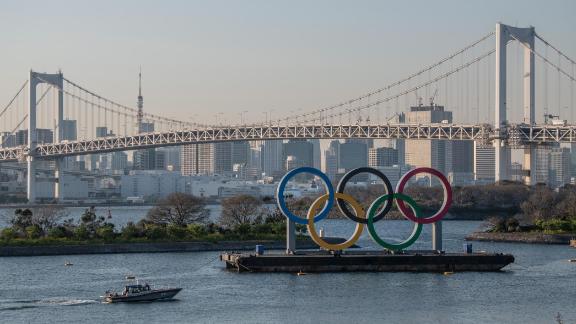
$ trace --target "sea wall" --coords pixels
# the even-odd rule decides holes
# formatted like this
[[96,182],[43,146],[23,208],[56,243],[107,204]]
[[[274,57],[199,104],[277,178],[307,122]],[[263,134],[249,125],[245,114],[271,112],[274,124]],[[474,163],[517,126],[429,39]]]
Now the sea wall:
[[529,232],[516,232],[510,233],[488,232],[474,232],[466,237],[466,240],[475,241],[484,241],[501,242],[520,243],[543,244],[555,244],[568,245],[570,241],[576,235],[570,234],[548,234]]
[[[90,254],[133,253],[151,253],[184,252],[221,251],[253,250],[257,244],[264,245],[266,250],[282,250],[286,248],[286,241],[266,241],[250,240],[248,241],[232,241],[210,242],[165,242],[143,243],[123,243],[80,245],[55,245],[33,246],[0,246],[0,257],[19,256],[73,255]],[[306,239],[299,239],[297,242],[297,248],[304,249],[313,249],[318,247],[313,241]],[[340,243],[346,240],[339,238],[324,238],[327,242],[336,243]]]

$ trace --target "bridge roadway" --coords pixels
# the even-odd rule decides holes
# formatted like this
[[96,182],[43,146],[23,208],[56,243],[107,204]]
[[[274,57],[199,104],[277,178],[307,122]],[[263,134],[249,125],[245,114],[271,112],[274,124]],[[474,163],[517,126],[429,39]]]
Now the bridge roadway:
[[561,126],[551,125],[510,124],[505,128],[499,130],[488,124],[470,125],[446,124],[385,124],[383,125],[316,125],[274,126],[235,126],[194,130],[185,130],[145,133],[133,136],[100,138],[91,140],[67,141],[59,143],[39,144],[33,152],[29,152],[26,146],[13,147],[0,149],[0,162],[23,160],[30,154],[37,159],[52,159],[67,156],[94,154],[170,146],[231,141],[255,140],[296,139],[334,139],[357,138],[371,139],[464,140],[472,140],[487,144],[499,137],[512,147],[521,147],[532,144],[541,145],[551,143],[576,142],[576,125]]

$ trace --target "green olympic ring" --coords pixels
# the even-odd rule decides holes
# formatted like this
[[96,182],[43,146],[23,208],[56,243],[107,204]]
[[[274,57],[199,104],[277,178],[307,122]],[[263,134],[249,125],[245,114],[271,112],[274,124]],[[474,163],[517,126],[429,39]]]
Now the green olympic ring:
[[414,223],[414,228],[409,238],[402,242],[397,244],[387,243],[378,236],[374,227],[374,217],[377,211],[383,203],[388,201],[391,197],[396,199],[396,204],[398,205],[397,199],[398,200],[406,201],[413,211],[417,218],[421,218],[421,210],[415,201],[410,197],[401,193],[395,193],[390,195],[391,194],[384,195],[375,200],[370,206],[367,213],[367,227],[371,238],[378,244],[386,249],[396,251],[402,250],[413,244],[419,237],[422,231],[423,224],[419,223]]

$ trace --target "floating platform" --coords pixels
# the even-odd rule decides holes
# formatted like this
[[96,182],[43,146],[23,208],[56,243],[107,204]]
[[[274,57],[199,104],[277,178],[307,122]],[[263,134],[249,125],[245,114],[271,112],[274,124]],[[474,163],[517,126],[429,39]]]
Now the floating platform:
[[514,262],[514,256],[507,254],[469,253],[440,253],[433,251],[407,251],[400,253],[392,253],[385,251],[354,251],[337,254],[326,251],[300,251],[294,254],[272,253],[260,255],[245,253],[233,252],[221,253],[220,260],[226,263],[226,268],[240,272],[289,272],[293,273],[348,272],[443,272],[451,272],[476,271],[481,272],[497,271]]

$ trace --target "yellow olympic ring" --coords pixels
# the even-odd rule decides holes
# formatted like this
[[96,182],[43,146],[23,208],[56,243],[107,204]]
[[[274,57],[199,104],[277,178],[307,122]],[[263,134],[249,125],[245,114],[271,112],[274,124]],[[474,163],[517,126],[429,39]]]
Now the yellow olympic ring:
[[[321,247],[327,250],[342,250],[351,247],[360,237],[364,228],[364,224],[360,223],[357,223],[353,234],[346,242],[335,244],[330,244],[323,240],[316,232],[314,221],[314,217],[319,208],[323,206],[330,195],[326,194],[319,197],[314,201],[309,210],[307,216],[308,222],[307,226],[309,234],[313,241]],[[356,217],[365,218],[365,211],[357,201],[349,195],[335,192],[335,199],[341,199],[349,203],[355,211]]]

